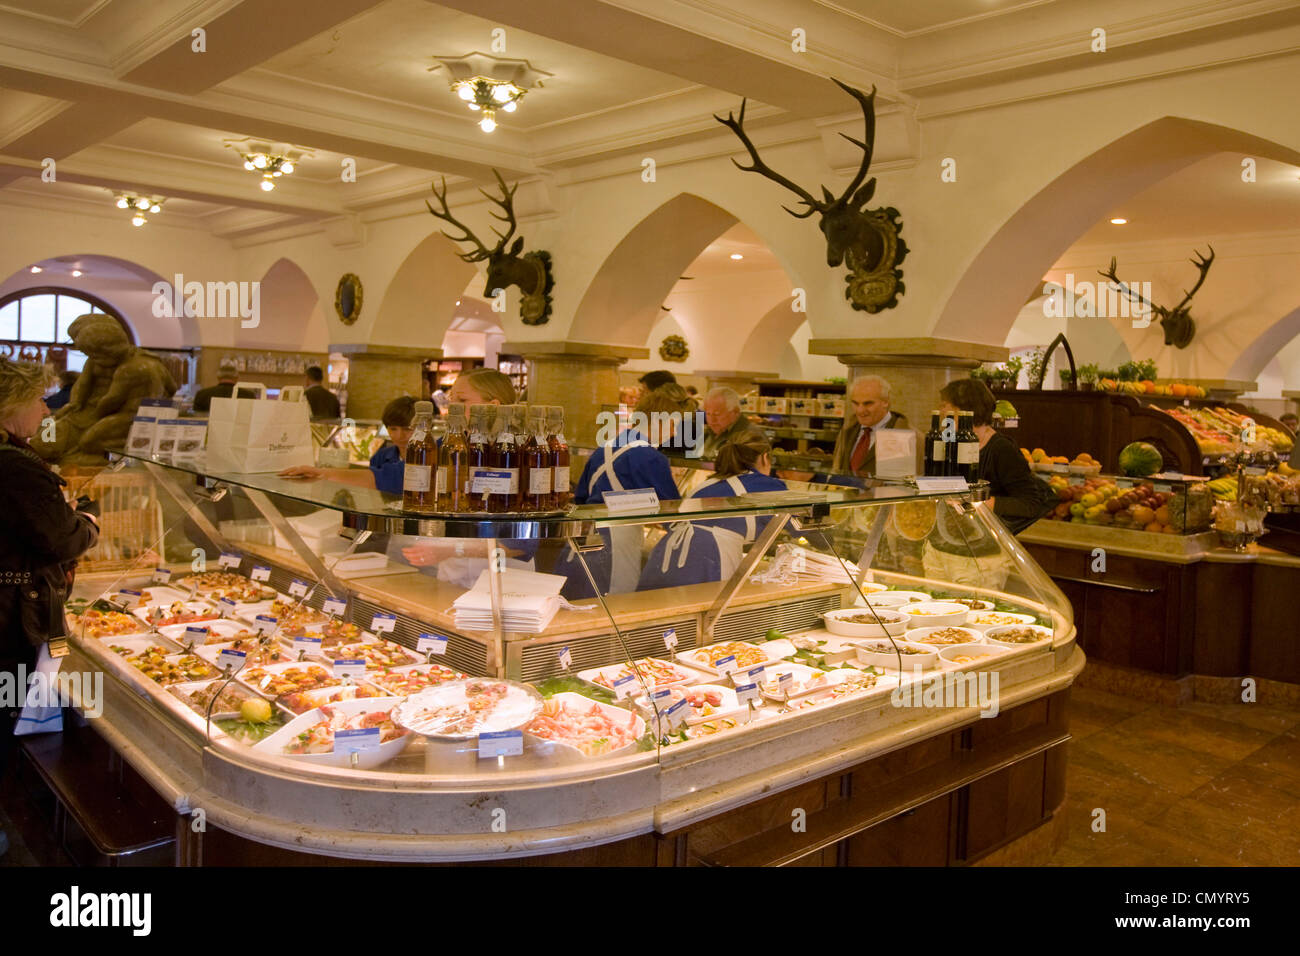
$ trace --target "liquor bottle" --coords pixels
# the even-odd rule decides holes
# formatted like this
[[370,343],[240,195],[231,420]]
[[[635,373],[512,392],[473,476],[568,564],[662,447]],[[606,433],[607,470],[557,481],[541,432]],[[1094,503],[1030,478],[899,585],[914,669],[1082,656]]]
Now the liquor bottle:
[[552,482],[551,507],[558,510],[566,507],[572,499],[572,493],[570,489],[570,456],[569,447],[563,433],[564,415],[563,406],[547,406],[547,440],[552,471]]
[[958,460],[957,423],[956,416],[950,414],[943,417],[941,425],[941,440],[944,451],[942,476],[951,477],[959,475]]
[[924,476],[941,476],[943,472],[944,450],[942,443],[940,420],[941,421],[940,411],[932,410],[931,417],[931,428],[925,437]]
[[957,435],[958,455],[958,470],[957,474],[966,479],[968,483],[974,483],[978,478],[979,454],[979,441],[974,431],[973,420],[973,412],[962,411],[959,415],[959,425]]
[[412,434],[406,450],[403,478],[403,506],[407,511],[432,512],[437,510],[436,473],[438,460],[438,450],[432,432],[433,403],[421,401],[416,403]]
[[504,405],[497,408],[497,432],[489,458],[491,469],[501,474],[493,476],[490,494],[485,495],[485,510],[494,513],[508,512],[514,508],[519,493],[521,448],[518,436],[520,429],[518,418],[520,407],[516,405]]
[[552,477],[551,456],[546,433],[547,410],[545,406],[534,405],[528,408],[528,434],[523,446],[519,511],[545,511],[552,509]]
[[439,477],[438,510],[445,512],[457,512],[466,510],[465,499],[468,476],[468,461],[469,453],[465,417],[465,406],[459,402],[449,405],[447,431],[439,450]]
[[469,407],[468,452],[468,471],[464,510],[472,512],[481,512],[486,511],[484,497],[484,479],[479,478],[480,472],[489,470],[492,447],[489,418],[492,406],[477,404]]

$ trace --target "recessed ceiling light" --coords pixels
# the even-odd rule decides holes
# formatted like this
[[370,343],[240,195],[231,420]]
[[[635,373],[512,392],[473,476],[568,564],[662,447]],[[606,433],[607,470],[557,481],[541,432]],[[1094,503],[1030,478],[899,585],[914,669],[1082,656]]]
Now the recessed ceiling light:
[[1110,223],[1116,225],[1122,225],[1127,224],[1128,220],[1124,218],[1117,217],[1110,219]]
[[456,305],[459,306],[461,305],[461,300],[456,300]]
[[42,272],[42,267],[34,265],[30,268],[30,272],[34,274],[38,274]]
[[729,257],[733,260],[741,260],[744,258],[742,254],[738,253],[732,253]]
[[70,273],[74,277],[80,277],[83,273],[80,269],[75,269]]

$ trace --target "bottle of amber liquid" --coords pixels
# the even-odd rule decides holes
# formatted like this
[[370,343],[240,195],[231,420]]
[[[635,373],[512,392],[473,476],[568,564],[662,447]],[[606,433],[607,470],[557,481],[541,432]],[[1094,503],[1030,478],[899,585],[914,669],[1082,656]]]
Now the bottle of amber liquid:
[[468,477],[469,451],[465,417],[465,406],[459,402],[449,405],[447,430],[439,450],[439,461],[438,510],[444,512],[458,512],[466,510],[465,500]]
[[412,436],[407,446],[403,478],[403,506],[405,510],[419,512],[433,512],[437,510],[436,475],[438,460],[438,448],[432,432],[433,403],[421,401],[416,403]]
[[544,511],[552,509],[552,480],[553,474],[550,451],[546,433],[547,407],[534,405],[528,408],[527,437],[524,442],[522,458],[524,471],[521,475],[521,489],[519,511]]
[[558,510],[564,508],[571,502],[572,494],[570,487],[570,454],[568,445],[563,433],[564,415],[563,406],[547,406],[547,440],[552,472],[552,482],[551,507]]
[[490,458],[490,466],[493,472],[490,494],[485,497],[486,511],[493,513],[503,513],[514,509],[519,493],[522,449],[519,438],[520,424],[518,420],[520,409],[519,405],[506,405],[497,408],[498,429]]
[[471,405],[469,409],[468,451],[468,485],[464,498],[466,511],[475,512],[485,511],[484,492],[486,478],[480,478],[479,474],[490,469],[493,446],[490,437],[490,414],[493,406],[485,405]]

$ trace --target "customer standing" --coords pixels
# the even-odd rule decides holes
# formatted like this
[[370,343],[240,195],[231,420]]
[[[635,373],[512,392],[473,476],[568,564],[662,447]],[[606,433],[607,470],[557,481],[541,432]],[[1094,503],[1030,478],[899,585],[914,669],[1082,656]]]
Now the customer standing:
[[209,412],[212,398],[228,398],[232,396],[238,379],[238,368],[232,359],[223,359],[218,366],[218,384],[200,390],[196,393],[193,404],[193,411],[205,413]]
[[715,459],[723,445],[752,428],[751,423],[742,416],[740,408],[740,396],[735,390],[728,387],[715,387],[705,394],[703,408],[707,430],[704,439],[702,457],[710,460]]
[[876,432],[883,429],[906,429],[911,427],[904,415],[890,410],[890,384],[880,376],[870,375],[857,378],[849,385],[848,396],[851,415],[846,417],[846,423],[837,439],[832,458],[832,471],[838,474],[849,474],[864,477],[874,474],[876,463]]
[[[81,498],[73,508],[61,492],[66,483],[27,446],[49,413],[42,397],[54,375],[47,367],[0,358],[0,470],[5,477],[0,483],[0,673],[14,675],[7,680],[25,691],[25,683],[17,683],[18,668],[30,674],[48,640],[67,636],[64,607],[70,589],[76,560],[93,546],[98,539],[97,505]],[[4,772],[13,743],[13,727],[22,708],[0,707],[0,776]],[[8,843],[0,831],[0,854]]]
[[340,417],[340,404],[338,398],[323,385],[324,379],[323,370],[318,366],[312,366],[306,369],[306,386],[303,395],[310,407],[312,420],[334,420]]

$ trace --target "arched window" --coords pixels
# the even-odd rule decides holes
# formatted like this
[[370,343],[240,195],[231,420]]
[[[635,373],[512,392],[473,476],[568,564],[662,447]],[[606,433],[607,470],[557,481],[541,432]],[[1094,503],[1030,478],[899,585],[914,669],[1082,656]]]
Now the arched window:
[[77,290],[58,287],[33,287],[0,297],[0,353],[11,359],[51,363],[58,371],[82,371],[86,356],[72,347],[67,327],[78,317],[88,313],[102,313],[113,317],[123,328],[129,340],[135,344],[134,333],[117,310],[96,296]]

